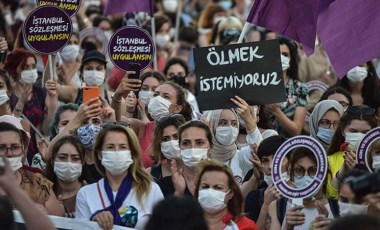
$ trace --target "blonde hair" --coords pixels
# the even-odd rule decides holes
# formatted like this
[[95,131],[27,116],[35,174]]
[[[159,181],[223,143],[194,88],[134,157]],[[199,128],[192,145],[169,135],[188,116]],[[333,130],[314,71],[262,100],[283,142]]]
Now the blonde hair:
[[243,27],[243,24],[237,17],[231,16],[228,17],[220,21],[219,25],[218,23],[217,31],[215,39],[215,45],[220,45],[220,33],[225,30],[234,28],[240,31],[242,31]]
[[127,138],[133,161],[132,165],[129,167],[128,172],[132,178],[132,186],[135,190],[138,198],[138,202],[144,207],[143,202],[143,196],[149,194],[151,188],[151,184],[153,180],[150,174],[147,173],[143,168],[141,157],[141,151],[138,139],[135,133],[131,128],[118,125],[111,125],[102,129],[97,136],[94,148],[93,157],[94,155],[95,165],[98,171],[104,176],[106,175],[104,166],[101,164],[101,160],[97,156],[102,153],[102,148],[106,135],[112,132],[116,132],[125,134]]

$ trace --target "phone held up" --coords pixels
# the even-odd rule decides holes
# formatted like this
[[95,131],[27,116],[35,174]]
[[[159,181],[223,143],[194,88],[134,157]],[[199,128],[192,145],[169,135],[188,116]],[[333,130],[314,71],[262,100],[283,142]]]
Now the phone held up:
[[[137,63],[129,63],[128,65],[128,69],[129,71],[133,71],[136,73],[132,74],[129,74],[128,78],[131,79],[140,79],[140,77],[141,65]],[[138,91],[140,91],[140,89],[139,87],[137,91],[134,91],[137,97],[138,94]]]
[[93,98],[98,98],[99,96],[99,87],[95,86],[87,86],[83,87],[83,101],[84,103],[88,101]]

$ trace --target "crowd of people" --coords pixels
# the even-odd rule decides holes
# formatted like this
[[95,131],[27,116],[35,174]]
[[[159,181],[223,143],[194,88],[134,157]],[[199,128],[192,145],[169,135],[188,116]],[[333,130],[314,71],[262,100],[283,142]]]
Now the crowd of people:
[[[36,0],[0,0],[0,195],[6,198],[0,198],[0,225],[14,230],[14,219],[11,210],[16,208],[22,214],[28,229],[55,229],[47,215],[97,222],[101,229],[112,229],[114,225],[140,229],[232,229],[291,230],[380,229],[380,190],[375,185],[364,191],[355,189],[355,181],[368,178],[376,185],[377,171],[380,167],[380,137],[368,147],[367,165],[357,164],[356,151],[365,134],[379,125],[380,106],[380,64],[377,59],[358,64],[341,79],[336,76],[321,42],[316,38],[315,53],[307,58],[301,44],[264,28],[253,26],[245,34],[243,43],[274,39],[278,39],[286,99],[284,102],[262,105],[251,105],[238,95],[231,98],[234,108],[202,111],[197,102],[198,93],[192,48],[236,44],[254,0],[154,0],[154,18],[145,13],[123,13],[103,17],[107,0],[82,0],[79,11],[72,17],[73,33],[67,45],[52,57],[53,66],[47,65],[47,56],[35,52],[24,39],[22,30],[25,19],[37,5]],[[287,139],[300,135],[310,136],[320,143],[328,159],[328,172],[322,186],[300,204],[293,199],[284,197],[274,184],[272,176],[274,154]],[[123,72],[115,66],[105,52],[107,45],[101,37],[109,39],[118,28],[127,25],[139,26],[152,34],[151,19],[155,21],[156,69],[153,64],[141,72],[139,79],[128,78],[134,71]],[[291,188],[302,189],[316,178],[318,160],[312,150],[306,146],[293,149],[281,162],[281,177]],[[98,86],[99,96],[84,101],[85,86]],[[93,33],[80,33],[87,28],[96,28]]]

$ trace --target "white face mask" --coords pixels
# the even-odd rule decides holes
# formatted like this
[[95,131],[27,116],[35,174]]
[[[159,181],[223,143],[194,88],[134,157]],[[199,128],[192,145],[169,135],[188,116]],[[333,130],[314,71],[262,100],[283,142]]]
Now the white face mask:
[[356,83],[363,82],[367,76],[368,74],[368,72],[366,68],[364,67],[357,66],[348,71],[347,76],[347,77],[351,82]]
[[300,189],[302,189],[309,185],[313,180],[315,178],[311,176],[304,176],[300,178],[295,176],[294,179],[294,184],[295,188]]
[[6,90],[0,90],[0,105],[2,105],[6,103],[9,99],[9,97]]
[[230,126],[218,126],[216,129],[216,139],[221,145],[228,146],[233,144],[236,140],[239,133],[239,131],[236,127]]
[[54,162],[54,172],[60,180],[64,181],[65,182],[72,182],[78,179],[80,176],[82,172],[82,164],[78,163],[64,162]]
[[167,100],[160,96],[156,96],[151,99],[148,105],[148,111],[151,117],[155,120],[156,120],[161,116],[165,115],[169,115],[169,108],[171,104],[172,103],[168,100]]
[[376,170],[380,168],[380,156],[373,156],[372,159],[372,167],[375,171]]
[[182,160],[185,165],[190,168],[196,168],[201,160],[206,159],[207,159],[208,150],[210,150],[207,148],[193,148],[189,149],[181,150],[181,152]]
[[283,71],[287,70],[290,66],[290,58],[285,56],[281,54],[281,58],[282,68]]
[[161,145],[161,151],[165,157],[165,158],[170,159],[180,159],[181,157],[181,150],[179,146],[178,140],[169,140],[171,141],[162,142]]
[[74,44],[72,44],[65,46],[60,52],[60,54],[63,60],[71,62],[75,61],[78,56],[79,52],[79,46]]
[[21,77],[20,82],[24,84],[34,84],[36,81],[38,77],[38,74],[37,69],[33,69],[31,70],[23,70],[21,73]]
[[105,168],[108,172],[110,172],[113,176],[117,176],[125,172],[130,166],[133,162],[133,161],[130,150],[126,150],[122,151],[102,151],[102,157],[101,163]]
[[103,84],[105,77],[105,73],[101,71],[93,70],[85,70],[83,73],[83,77],[84,81],[87,86],[99,86]]
[[226,207],[225,201],[225,197],[228,192],[226,192],[215,190],[211,188],[207,189],[203,189],[199,190],[198,201],[201,206],[204,210],[205,211],[209,213],[216,213],[220,211]]
[[60,133],[64,130],[65,126],[58,128],[58,133]]
[[165,12],[174,13],[177,11],[178,5],[178,0],[163,0],[163,8]]
[[161,34],[157,34],[156,37],[156,44],[159,46],[157,47],[164,48],[166,45],[170,40],[170,35],[168,34],[163,35]]
[[13,172],[15,172],[22,167],[22,156],[17,156],[19,157],[13,157],[7,158],[10,164],[10,167]]
[[350,146],[351,150],[356,151],[359,144],[364,137],[366,135],[362,133],[357,133],[345,132],[345,141],[349,143],[349,148]]
[[341,217],[352,215],[354,215],[367,214],[368,210],[368,205],[364,205],[356,204],[346,203],[339,201],[338,202],[340,214]]
[[264,174],[264,178],[263,178],[266,184],[269,186],[273,185],[273,181],[271,176],[269,175]]
[[140,90],[142,91],[139,91],[138,97],[142,99],[144,102],[146,107],[148,105],[151,99],[152,97],[153,99],[153,94],[155,94],[151,91],[146,91]]

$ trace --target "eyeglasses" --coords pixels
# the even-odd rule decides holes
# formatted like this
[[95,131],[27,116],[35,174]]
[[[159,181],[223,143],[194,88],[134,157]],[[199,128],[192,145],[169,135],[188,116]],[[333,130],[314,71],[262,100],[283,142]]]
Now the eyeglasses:
[[124,121],[121,121],[117,122],[106,122],[101,125],[102,128],[105,128],[111,125],[119,125],[121,126],[128,127],[130,126],[128,122]]
[[338,101],[342,106],[345,110],[346,109],[349,107],[349,103],[348,103],[344,101]]
[[375,115],[376,110],[374,108],[359,106],[349,106],[347,110],[349,113],[354,114],[360,114],[364,115],[371,116]]
[[170,119],[174,121],[184,120],[184,116],[181,114],[170,114],[172,115],[168,115],[160,116],[157,120],[158,123],[161,123],[165,121]]
[[8,154],[7,153],[9,149],[13,155],[18,155],[22,153],[22,146],[20,145],[11,145],[11,147],[7,147],[6,145],[0,145],[0,155],[4,156],[4,155]]
[[301,178],[306,175],[305,174],[305,173],[307,170],[308,176],[315,176],[317,172],[317,167],[314,167],[308,168],[306,171],[305,168],[301,167],[295,167],[293,170],[294,176],[296,176]]
[[331,125],[333,129],[336,129],[338,122],[339,121],[331,121],[327,119],[322,119],[321,121],[320,119],[319,125],[324,128],[331,128]]
[[229,28],[231,29],[227,29],[221,32],[220,39],[221,43],[223,44],[227,44],[233,40],[234,39],[238,39],[240,35],[241,31],[235,28]]

